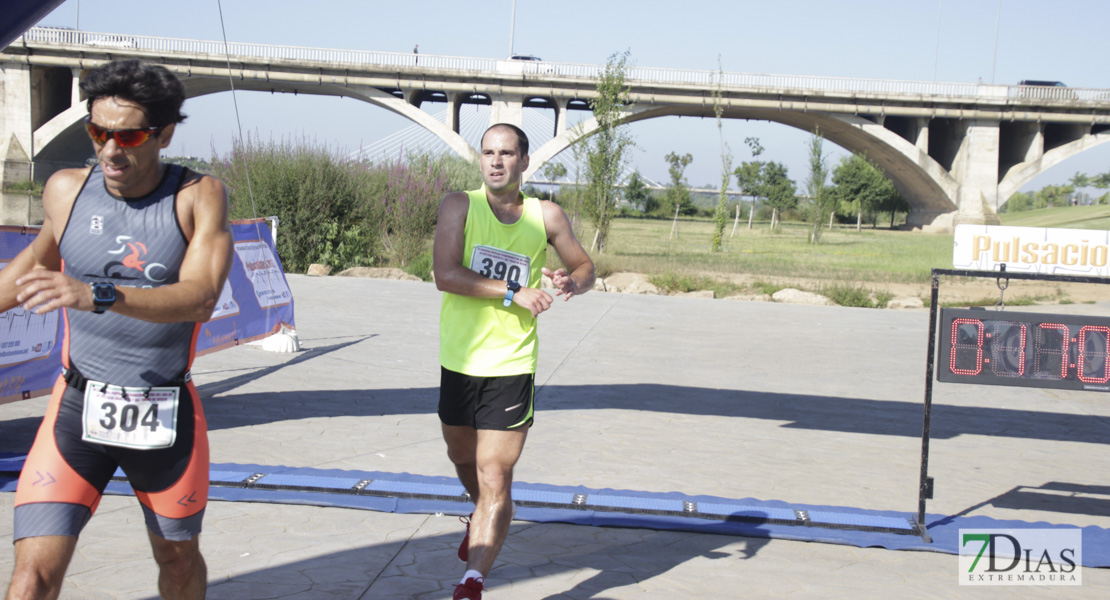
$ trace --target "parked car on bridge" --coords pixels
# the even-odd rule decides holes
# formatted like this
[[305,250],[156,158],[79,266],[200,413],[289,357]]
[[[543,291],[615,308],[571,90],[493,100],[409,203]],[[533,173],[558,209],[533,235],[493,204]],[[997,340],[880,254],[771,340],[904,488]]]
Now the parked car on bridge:
[[1018,84],[1017,96],[1021,98],[1027,98],[1041,100],[1071,100],[1078,99],[1074,91],[1060,88],[1067,88],[1066,84],[1059,81],[1039,80],[1021,80]]
[[117,48],[124,49],[137,47],[137,42],[133,37],[118,35],[102,35],[104,36],[93,37],[87,40],[88,45],[111,48]]
[[1017,85],[1024,86],[1056,87],[1068,87],[1063,82],[1042,80],[1022,80]]
[[536,74],[537,73],[552,74],[556,71],[552,65],[533,65],[527,63],[542,63],[543,59],[539,57],[531,55],[516,54],[509,56],[509,61],[521,61],[521,72],[524,73]]

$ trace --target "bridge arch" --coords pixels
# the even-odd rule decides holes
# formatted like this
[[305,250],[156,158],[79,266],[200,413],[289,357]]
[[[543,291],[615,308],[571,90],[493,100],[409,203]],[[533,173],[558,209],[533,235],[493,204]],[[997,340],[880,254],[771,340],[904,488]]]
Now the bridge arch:
[[[282,83],[251,80],[236,81],[235,89],[249,91],[295,93],[349,97],[386,109],[408,119],[437,136],[455,153],[475,163],[480,155],[460,134],[411,103],[388,92],[368,86],[350,86],[326,84],[300,87]],[[92,155],[92,149],[85,135],[82,122],[87,113],[85,102],[71,106],[34,131],[36,160],[67,166],[82,163]],[[180,77],[186,87],[186,98],[192,98],[231,90],[231,86],[226,79]]]
[[[959,209],[951,199],[956,197],[959,184],[946,169],[924,151],[892,131],[868,119],[853,115],[771,110],[761,108],[731,107],[723,111],[722,118],[772,121],[809,132],[818,127],[824,137],[850,151],[864,153],[887,174],[911,206],[910,225],[925,225],[934,223],[938,217],[955,212]],[[548,161],[578,140],[593,134],[598,130],[597,119],[592,118],[564,131],[533,152],[530,167],[525,176],[526,180]],[[633,104],[626,108],[619,122],[628,123],[667,116],[715,117],[712,105],[698,106]]]
[[1101,145],[1110,141],[1110,130],[1099,133],[1085,135],[1079,139],[1047,151],[1040,158],[1020,163],[1011,168],[999,183],[999,206],[1001,206],[1023,186],[1042,173],[1081,152]]

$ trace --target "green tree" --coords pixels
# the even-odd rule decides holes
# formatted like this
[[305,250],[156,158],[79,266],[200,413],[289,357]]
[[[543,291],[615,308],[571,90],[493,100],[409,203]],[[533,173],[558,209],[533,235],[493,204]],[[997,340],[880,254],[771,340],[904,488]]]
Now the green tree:
[[[905,213],[909,213],[911,208],[908,202],[897,189],[889,178],[883,175],[883,189],[886,191],[880,197],[879,211],[888,213],[890,216],[890,228],[894,228],[896,214],[900,212]],[[875,225],[875,219],[872,220],[873,226]],[[876,166],[876,171],[881,173]]]
[[807,209],[807,217],[811,226],[810,241],[813,245],[819,243],[823,224],[826,218],[830,218],[836,204],[835,196],[826,189],[826,181],[828,177],[828,170],[827,159],[823,152],[823,137],[820,133],[819,128],[815,128],[809,144],[809,172],[806,182],[806,186],[810,199]]
[[564,208],[567,212],[573,226],[577,226],[583,213],[584,195],[584,188],[582,184],[583,168],[589,149],[583,133],[584,121],[572,127],[572,135],[576,142],[569,147],[573,161],[573,185],[569,199],[565,200]]
[[1058,207],[1069,206],[1071,198],[1075,190],[1072,185],[1049,185],[1043,187],[1034,194],[1034,207],[1039,209],[1049,207]]
[[1110,188],[1110,171],[1092,177],[1091,185],[1099,189],[1103,189]]
[[842,159],[833,172],[834,193],[841,206],[855,214],[858,231],[865,214],[874,228],[879,211],[891,211],[893,227],[894,212],[908,212],[909,206],[890,180],[878,168],[862,154],[856,153]]
[[[741,200],[746,193],[758,199],[758,195],[755,191],[762,183],[763,162],[756,160],[763,153],[764,149],[761,145],[758,138],[752,137],[747,137],[744,142],[750,149],[753,160],[742,162],[740,166],[735,169],[734,174],[737,179]],[[752,229],[752,221],[755,211],[755,202],[753,201],[749,216],[748,228]],[[733,236],[736,228],[734,223]]]
[[688,187],[686,186],[684,174],[685,168],[689,165],[693,158],[691,154],[680,155],[673,152],[667,154],[665,158],[670,165],[668,169],[672,184],[666,189],[666,201],[674,210],[674,214],[670,239],[677,237],[677,225],[679,214],[688,214],[689,210],[696,214],[696,208],[691,201]]
[[[559,181],[565,178],[567,174],[567,169],[564,164],[553,161],[549,161],[543,167],[542,172],[545,178],[549,182]],[[553,200],[555,198],[554,187],[553,183],[550,188]]]
[[720,65],[720,55],[719,57],[718,84],[714,92],[714,111],[721,144],[721,155],[722,167],[720,187],[717,205],[714,212],[714,218],[715,226],[711,244],[712,251],[719,251],[722,243],[723,233],[727,219],[727,191],[732,175],[732,165],[733,157],[724,135],[722,117],[724,110],[721,85],[723,78],[723,70]]
[[1076,172],[1069,181],[1075,190],[1078,190],[1090,186],[1094,183],[1094,179],[1085,174],[1080,172]]
[[753,190],[753,194],[766,199],[767,204],[771,206],[773,211],[771,225],[773,231],[778,229],[780,216],[785,211],[797,207],[796,185],[794,181],[789,178],[787,166],[779,162],[769,161],[763,164],[759,183]]
[[638,170],[634,170],[629,177],[626,182],[624,195],[626,200],[635,208],[643,212],[647,212],[650,195],[649,191],[643,179]]
[[665,160],[669,163],[668,171],[670,178],[670,184],[667,189],[665,198],[669,208],[684,215],[695,213],[697,208],[693,206],[684,173],[687,166],[692,162],[693,158],[691,154],[678,155],[677,153],[671,152],[666,155]]
[[1001,206],[1002,212],[1009,213],[1027,211],[1032,209],[1033,205],[1033,199],[1031,195],[1023,192],[1016,192]]
[[208,174],[212,172],[212,168],[209,161],[197,157],[177,156],[165,156],[160,159],[165,163],[180,165],[200,173]]
[[566,177],[568,171],[564,164],[553,161],[549,161],[543,167],[542,172],[545,178],[549,182],[555,182],[565,177]]
[[589,102],[597,123],[597,131],[588,139],[587,162],[588,188],[583,210],[595,225],[596,229],[591,249],[596,248],[599,253],[604,253],[607,243],[609,228],[616,209],[616,188],[621,174],[628,160],[627,152],[634,144],[623,122],[625,116],[624,107],[629,101],[629,87],[624,83],[628,67],[629,51],[611,55],[597,84],[597,97]]

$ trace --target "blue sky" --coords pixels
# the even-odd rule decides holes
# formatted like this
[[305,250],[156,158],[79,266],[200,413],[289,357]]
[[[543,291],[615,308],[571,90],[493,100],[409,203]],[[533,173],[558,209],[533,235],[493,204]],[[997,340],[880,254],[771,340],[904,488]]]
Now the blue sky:
[[[1025,79],[1057,80],[1076,87],[1110,88],[1110,39],[1101,26],[1110,19],[1110,3],[1100,0],[823,0],[634,2],[517,0],[512,50],[553,61],[600,64],[615,52],[627,50],[637,66],[716,70],[719,63],[727,71],[868,78],[1010,83]],[[439,0],[411,2],[355,0],[222,0],[223,23],[230,41],[351,49],[408,52],[418,43],[422,54],[504,58],[510,52],[512,0],[489,0],[483,3]],[[238,92],[242,129],[273,140],[308,138],[337,149],[356,150],[409,126],[410,122],[383,109],[350,99]],[[156,0],[68,0],[40,23],[102,32],[222,40],[220,10],[216,0],[196,0],[186,4]],[[714,120],[668,117],[633,124],[630,129],[638,144],[633,163],[649,178],[665,181],[667,152],[690,153],[695,159],[686,171],[689,183],[698,186],[719,182],[720,145]],[[185,107],[190,119],[179,129],[169,153],[210,157],[213,151],[226,152],[237,133],[232,95],[223,93],[190,100]],[[725,134],[737,161],[750,159],[743,138],[757,136],[766,149],[763,158],[785,162],[796,181],[805,178],[808,133],[772,122],[726,121]],[[1034,180],[1026,189],[1064,182],[1077,170],[1091,174],[1110,170],[1109,144],[1072,158]],[[829,143],[834,159],[845,153]]]

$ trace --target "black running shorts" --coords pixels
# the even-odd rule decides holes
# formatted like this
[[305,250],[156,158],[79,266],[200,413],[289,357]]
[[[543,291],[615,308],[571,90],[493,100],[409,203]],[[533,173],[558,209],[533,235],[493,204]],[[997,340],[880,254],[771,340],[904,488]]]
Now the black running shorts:
[[438,413],[441,420],[445,425],[471,427],[475,429],[515,430],[530,426],[534,419],[534,373],[497,377],[475,377],[452,371],[441,367],[440,399]]

